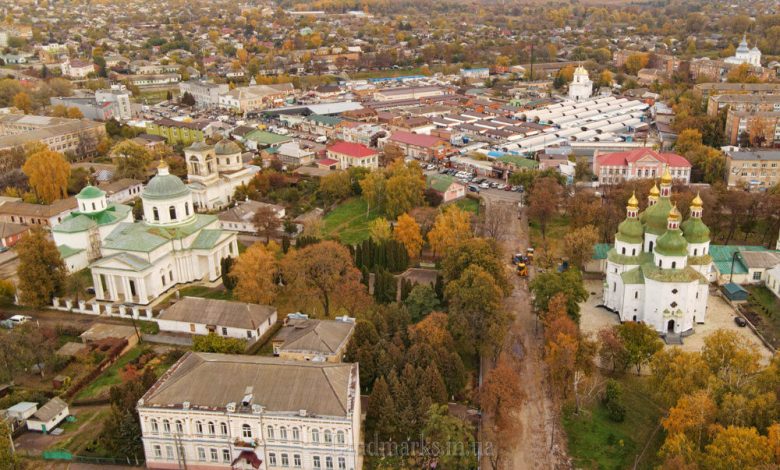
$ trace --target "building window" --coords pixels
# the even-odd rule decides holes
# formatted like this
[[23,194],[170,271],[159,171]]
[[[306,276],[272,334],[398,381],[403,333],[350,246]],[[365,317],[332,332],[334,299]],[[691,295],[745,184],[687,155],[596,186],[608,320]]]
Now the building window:
[[196,434],[201,435],[203,434],[203,425],[200,421],[196,421],[195,427],[196,429]]
[[212,462],[217,462],[218,460],[218,450],[215,448],[211,448],[210,451],[210,457]]
[[274,453],[270,453],[268,454],[269,466],[275,466],[277,465],[276,454]]
[[317,443],[319,443],[319,431],[316,429],[312,429],[311,433],[312,441],[312,442]]
[[178,420],[176,420],[175,423],[175,428],[177,433],[179,434],[183,434],[183,425],[182,421]]
[[622,247],[622,253],[620,254],[624,255],[626,254],[626,250],[625,247]]
[[252,438],[252,432],[251,428],[249,424],[243,424],[242,427],[242,436],[245,438]]
[[696,249],[694,249],[694,256],[698,256],[697,255],[698,250]]
[[274,429],[271,425],[267,426],[267,438],[270,439],[274,439]]
[[616,283],[613,283],[613,292],[616,292]]
[[157,207],[153,207],[153,220],[155,221],[159,221],[159,213]]
[[339,457],[338,460],[338,466],[339,470],[346,470],[346,459],[343,457]]
[[319,456],[314,456],[313,459],[313,468],[318,469],[322,468],[321,467],[321,461]]
[[223,336],[227,336],[228,335],[228,331],[226,327],[222,327],[222,332]]
[[286,427],[280,427],[280,439],[285,440],[287,440],[287,432]]
[[221,422],[220,425],[221,436],[226,436],[228,433],[228,428],[226,423],[225,422]]
[[208,427],[209,435],[214,436],[216,433],[215,429],[215,425],[213,422],[209,422],[208,425]]
[[638,299],[638,291],[636,291],[635,294],[635,299]]
[[676,261],[672,261],[671,266],[672,269],[676,269]]
[[152,433],[156,433],[159,431],[158,427],[158,423],[156,419],[151,419],[150,423],[151,431]]
[[176,220],[176,210],[175,206],[170,206],[169,209],[169,216],[171,220]]
[[331,431],[327,430],[324,433],[324,442],[329,444],[332,443],[332,435]]
[[292,437],[294,441],[299,441],[300,439],[300,435],[299,430],[297,427],[293,427],[295,428],[292,428]]
[[289,459],[288,454],[284,453],[286,454],[281,454],[281,465],[284,467],[288,467],[289,465]]
[[185,215],[188,216],[190,215],[189,202],[185,202]]
[[171,432],[170,423],[166,418],[164,421],[163,419],[163,432],[167,434],[168,434]]
[[757,271],[753,273],[752,279],[755,280],[760,280],[761,278],[761,274],[763,274],[759,271]]
[[230,462],[231,460],[230,452],[229,449],[223,449],[222,452],[222,458],[223,462]]
[[326,469],[331,470],[333,469],[333,458],[329,456],[328,455],[325,459],[325,461]]
[[345,442],[345,435],[343,431],[338,431],[336,435],[337,437],[337,443],[340,444],[344,444]]
[[169,460],[173,460],[174,458],[174,450],[172,446],[166,446],[166,458]]
[[155,458],[162,458],[162,450],[160,445],[154,445],[153,449]]
[[301,457],[299,454],[295,454],[293,457],[293,466],[297,468],[300,468],[301,466]]
[[203,461],[207,460],[206,459],[206,456],[205,449],[201,447],[198,447],[197,450],[198,460]]

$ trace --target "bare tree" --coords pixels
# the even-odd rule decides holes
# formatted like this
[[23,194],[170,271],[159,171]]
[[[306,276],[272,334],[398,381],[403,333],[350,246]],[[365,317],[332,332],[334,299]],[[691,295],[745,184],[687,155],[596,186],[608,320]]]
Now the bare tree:
[[506,203],[497,202],[488,204],[485,211],[481,214],[478,227],[483,237],[491,238],[495,240],[502,240],[507,234],[507,228],[510,226],[509,219],[515,215],[515,210],[513,206]]

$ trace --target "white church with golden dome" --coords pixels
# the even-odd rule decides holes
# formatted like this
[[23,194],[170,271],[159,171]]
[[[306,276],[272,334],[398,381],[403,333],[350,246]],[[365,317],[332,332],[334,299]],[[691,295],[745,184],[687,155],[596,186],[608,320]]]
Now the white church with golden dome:
[[640,214],[638,201],[634,194],[628,201],[626,219],[619,225],[614,247],[607,253],[606,278],[603,288],[603,305],[619,315],[621,322],[634,321],[644,322],[668,338],[690,335],[695,325],[705,322],[709,290],[708,279],[712,263],[709,253],[710,235],[708,227],[702,222],[703,203],[699,195],[691,202],[689,218],[681,222],[681,214],[671,200],[672,177],[667,169],[661,180],[660,189],[655,184],[648,195],[648,208]]

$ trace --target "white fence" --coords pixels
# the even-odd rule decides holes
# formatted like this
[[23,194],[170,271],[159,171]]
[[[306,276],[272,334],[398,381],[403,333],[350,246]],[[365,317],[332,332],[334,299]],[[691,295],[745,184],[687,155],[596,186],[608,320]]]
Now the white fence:
[[62,299],[55,297],[52,302],[52,308],[57,310],[83,314],[96,315],[96,316],[103,315],[122,318],[129,318],[140,319],[148,321],[157,321],[153,316],[152,307],[128,306],[121,304],[117,305],[108,303],[89,302],[82,300],[75,303],[70,299]]

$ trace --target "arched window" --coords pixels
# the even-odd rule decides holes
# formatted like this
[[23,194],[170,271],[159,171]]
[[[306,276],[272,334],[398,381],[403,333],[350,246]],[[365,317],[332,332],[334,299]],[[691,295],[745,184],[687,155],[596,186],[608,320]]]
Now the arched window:
[[159,431],[158,424],[157,420],[152,418],[150,422],[151,432],[156,433]]
[[175,206],[170,206],[169,209],[169,215],[171,220],[176,220],[177,216],[176,215],[176,210]]
[[203,426],[202,422],[198,421],[196,421],[195,426],[196,430],[196,434],[202,435],[203,433]]
[[662,268],[662,260],[659,260],[659,268]]
[[613,292],[616,292],[616,283],[613,283]]
[[163,432],[167,434],[169,434],[171,431],[170,424],[169,420],[165,419],[164,421],[163,419]]
[[673,261],[671,264],[671,268],[674,269],[676,269],[676,261]]
[[221,421],[220,426],[221,435],[226,436],[228,433],[228,428],[226,423]]
[[651,252],[653,251],[654,243],[653,241],[650,241],[649,246],[649,251]]
[[274,437],[274,430],[273,426],[269,426],[271,425],[267,426],[267,438],[269,439],[273,439]]
[[175,424],[176,433],[181,434],[183,433],[183,424],[181,420],[177,420],[176,419]]
[[624,247],[622,247],[622,250],[621,254],[625,255],[626,253],[626,248]]
[[159,221],[159,214],[158,209],[157,207],[153,207],[153,220],[155,221]]
[[190,215],[189,202],[185,202],[185,215],[188,216]]
[[287,432],[286,427],[282,426],[281,428],[280,426],[280,439],[285,440],[287,440]]
[[208,423],[208,427],[209,435],[210,435],[214,436],[216,433],[215,427],[215,423],[214,422],[210,422]]
[[332,443],[332,435],[331,431],[327,430],[324,433],[324,439],[325,443]]
[[694,249],[694,256],[697,256],[698,249]]
[[343,431],[337,431],[336,438],[337,436],[337,443],[340,444],[344,444],[345,442],[345,435]]
[[319,431],[316,429],[312,429],[311,433],[312,441],[312,442],[317,443],[319,442]]
[[96,206],[95,202],[92,202],[92,210],[96,210]]
[[292,430],[292,436],[293,440],[298,441],[300,440],[300,433],[298,428],[297,427],[293,427]]
[[638,299],[638,291],[636,291],[635,294],[635,299]]
[[248,424],[243,424],[242,427],[242,436],[245,438],[250,438],[252,437],[252,433],[251,426]]

